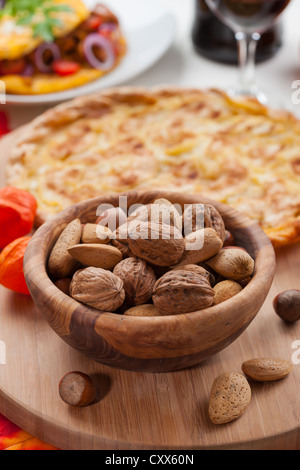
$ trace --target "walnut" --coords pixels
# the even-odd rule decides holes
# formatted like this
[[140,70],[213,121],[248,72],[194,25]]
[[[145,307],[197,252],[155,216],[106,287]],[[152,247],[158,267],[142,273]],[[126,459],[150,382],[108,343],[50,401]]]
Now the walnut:
[[213,274],[203,267],[195,264],[190,264],[182,266],[179,265],[172,270],[176,271],[180,270],[193,272],[199,274],[200,274],[207,278],[207,279],[212,287],[214,286],[216,282],[215,278]]
[[188,313],[207,308],[212,306],[214,297],[214,292],[206,276],[195,272],[184,270],[174,270],[167,273],[156,282],[153,292],[153,303],[162,315],[174,315]]
[[177,228],[165,224],[144,222],[140,222],[134,226],[134,230],[129,229],[129,247],[135,256],[143,259],[156,266],[169,266],[178,264],[182,258],[185,248],[185,242],[181,233]]
[[88,268],[77,271],[73,277],[70,287],[70,295],[76,300],[93,308],[108,312],[115,312],[124,303],[125,297],[125,292],[122,280],[111,272],[100,268],[89,267]]
[[146,303],[151,299],[154,285],[156,281],[156,277],[153,270],[144,260],[134,257],[130,257],[120,262],[114,269],[113,273],[123,281],[126,295],[126,304],[133,306],[141,305]]
[[221,215],[215,207],[211,205],[196,204],[192,204],[186,208],[184,212],[184,232],[186,236],[201,229],[206,228],[211,228],[215,230],[222,241],[224,243],[226,236],[226,231],[224,222]]

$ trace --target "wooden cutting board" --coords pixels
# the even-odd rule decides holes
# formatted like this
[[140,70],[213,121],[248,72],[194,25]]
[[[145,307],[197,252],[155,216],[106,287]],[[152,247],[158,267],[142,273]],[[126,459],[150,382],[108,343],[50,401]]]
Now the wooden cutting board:
[[[286,325],[273,312],[272,301],[276,294],[286,289],[299,288],[300,245],[278,249],[277,254],[278,264],[277,273],[270,293],[260,313],[244,334],[233,344],[225,350],[202,364],[186,370],[171,373],[153,374],[134,373],[113,369],[93,362],[68,346],[55,334],[36,310],[30,298],[12,293],[0,287],[0,347],[6,346],[6,365],[0,365],[0,412],[28,432],[56,447],[67,450],[172,449],[280,449],[289,450],[300,449],[300,365],[295,364],[292,374],[285,380],[270,384],[252,384],[253,399],[245,415],[235,422],[219,427],[210,422],[208,414],[208,402],[210,390],[215,377],[224,371],[233,371],[241,373],[241,362],[256,357],[272,357],[300,361],[300,324]],[[80,370],[92,376],[99,392],[97,403],[87,408],[77,409],[69,407],[61,401],[58,392],[59,381],[68,371]],[[0,142],[0,154],[3,163],[0,185],[4,185],[3,170],[7,149],[15,138],[14,133]]]

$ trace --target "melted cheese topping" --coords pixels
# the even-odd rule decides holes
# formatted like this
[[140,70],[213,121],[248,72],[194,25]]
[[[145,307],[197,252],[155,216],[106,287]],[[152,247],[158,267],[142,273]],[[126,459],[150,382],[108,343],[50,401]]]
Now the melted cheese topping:
[[40,211],[52,215],[71,204],[106,193],[123,192],[131,190],[164,189],[202,194],[236,208],[260,224],[276,245],[294,242],[300,237],[300,123],[292,116],[286,113],[273,113],[257,103],[232,101],[223,93],[216,91],[203,92],[195,90],[173,91],[149,92],[148,100],[124,94],[104,98],[104,103],[91,98],[77,105],[57,108],[56,114],[48,114],[42,123],[37,121],[33,140],[21,142],[11,158],[8,183],[32,192],[37,198]]

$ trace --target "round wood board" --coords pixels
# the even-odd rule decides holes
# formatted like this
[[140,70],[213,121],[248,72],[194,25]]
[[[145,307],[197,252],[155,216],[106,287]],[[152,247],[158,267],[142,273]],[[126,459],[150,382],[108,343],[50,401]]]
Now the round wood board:
[[[6,344],[6,365],[0,364],[0,412],[29,433],[63,450],[135,450],[146,449],[157,450],[183,449],[275,449],[293,450],[300,449],[300,365],[295,365],[290,377],[282,381],[270,384],[251,384],[253,395],[252,401],[246,413],[238,420],[227,425],[217,426],[211,423],[208,414],[208,402],[210,390],[215,377],[224,371],[233,371],[241,373],[241,365],[246,360],[257,357],[272,357],[291,360],[293,356],[300,361],[300,324],[287,325],[275,315],[272,304],[275,295],[285,289],[299,288],[300,244],[277,250],[278,266],[272,289],[261,311],[247,330],[239,339],[225,350],[200,365],[178,372],[155,374],[133,373],[110,368],[93,362],[68,346],[56,335],[36,310],[30,298],[12,293],[0,286],[0,345]],[[82,409],[71,408],[62,402],[58,393],[59,380],[68,372],[76,370],[92,375],[99,391],[97,402],[92,406]],[[3,169],[7,149],[16,136],[12,134],[0,142]],[[0,185],[4,185],[4,177],[2,173]]]

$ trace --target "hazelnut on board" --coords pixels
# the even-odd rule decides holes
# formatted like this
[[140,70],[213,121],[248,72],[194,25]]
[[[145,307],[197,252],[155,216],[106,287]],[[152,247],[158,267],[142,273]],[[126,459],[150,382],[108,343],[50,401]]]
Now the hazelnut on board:
[[289,323],[293,323],[300,320],[300,290],[294,290],[287,290],[283,292],[276,296],[273,302],[274,309],[278,316],[282,318],[285,321]]
[[123,281],[126,295],[126,303],[133,306],[145,304],[151,299],[154,285],[156,281],[156,277],[152,268],[148,266],[146,261],[135,257],[130,257],[118,263],[114,269],[113,273]]
[[178,264],[182,258],[185,248],[185,242],[181,233],[176,227],[170,226],[165,224],[144,222],[140,222],[138,226],[134,226],[134,231],[129,230],[129,247],[136,257],[142,258],[152,264],[159,266],[169,266]]
[[173,270],[162,276],[155,284],[153,292],[153,302],[156,308],[164,315],[173,315],[193,312],[199,310],[212,306],[214,296],[214,292],[206,276],[191,271],[181,270]]
[[83,407],[91,405],[95,401],[96,395],[96,389],[94,384],[91,378],[87,375],[81,372],[74,371],[67,374],[62,378],[59,384],[59,393],[62,400],[66,403],[71,406],[79,407]]
[[93,308],[108,312],[115,312],[124,303],[125,297],[125,292],[123,286],[123,282],[120,278],[116,276],[110,271],[99,268],[91,267],[77,271],[73,277],[70,287],[70,295],[76,300]]

